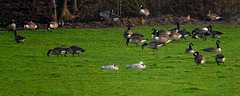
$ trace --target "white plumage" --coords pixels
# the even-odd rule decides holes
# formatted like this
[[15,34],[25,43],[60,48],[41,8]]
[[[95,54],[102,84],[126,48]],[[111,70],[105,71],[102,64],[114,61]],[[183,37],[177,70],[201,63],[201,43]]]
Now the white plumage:
[[129,68],[146,68],[145,63],[144,65],[143,61],[141,61],[137,64],[129,65],[125,65]]
[[113,64],[114,65],[102,66],[102,70],[118,70],[119,69],[117,65]]

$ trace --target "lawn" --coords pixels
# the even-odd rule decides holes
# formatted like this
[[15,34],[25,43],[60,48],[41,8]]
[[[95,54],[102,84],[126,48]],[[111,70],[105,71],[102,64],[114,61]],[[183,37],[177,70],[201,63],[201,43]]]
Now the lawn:
[[[40,29],[31,31],[25,30],[19,30],[18,33],[26,37],[25,43],[17,44],[13,39],[13,33],[5,31],[0,31],[0,87],[0,95],[5,96],[24,96],[29,95],[48,96],[67,96],[71,95],[78,96],[88,95],[99,96],[111,96],[115,95],[134,96],[172,96],[176,95],[187,96],[220,96],[224,95],[229,96],[240,96],[240,43],[240,26],[220,25],[213,25],[213,30],[217,30],[223,32],[220,41],[220,45],[222,52],[226,57],[225,65],[218,66],[214,59],[218,53],[212,53],[202,52],[201,49],[212,47],[216,47],[216,40],[209,38],[205,41],[188,38],[186,40],[174,41],[169,43],[155,51],[146,47],[142,51],[141,47],[131,43],[127,47],[126,42],[122,35],[127,28],[110,28],[88,29],[68,29],[60,28],[52,32],[45,29]],[[75,45],[84,48],[86,52],[74,57],[70,54],[65,57],[53,55],[47,56],[47,51],[56,47],[69,47]],[[147,43],[152,42],[151,33],[151,28],[168,30],[177,26],[169,25],[167,26],[141,27],[132,27],[131,31],[141,33],[148,39]],[[194,56],[191,54],[185,54],[184,52],[189,43],[194,43],[193,49],[206,57],[206,64],[197,66],[194,61]],[[139,61],[143,61],[147,67],[144,69],[128,69],[126,65],[138,63]],[[208,25],[182,25],[181,28],[191,32],[195,27],[202,28]],[[101,70],[101,66],[111,65],[116,64],[120,70]]]

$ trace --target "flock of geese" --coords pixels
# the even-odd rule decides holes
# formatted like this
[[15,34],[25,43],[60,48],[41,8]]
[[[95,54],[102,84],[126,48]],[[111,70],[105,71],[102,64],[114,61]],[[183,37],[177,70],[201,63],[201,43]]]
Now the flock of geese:
[[[47,52],[47,56],[51,55],[50,54],[59,56],[60,55],[62,56],[63,54],[66,58],[68,52],[69,53],[73,55],[74,58],[74,54],[78,54],[78,57],[81,52],[85,52],[86,51],[82,48],[78,46],[73,45],[68,48],[58,47],[54,47],[56,48],[51,49]],[[11,31],[14,33],[14,38],[15,42],[20,43],[21,41],[24,45],[24,41],[27,39],[25,37],[21,35],[17,35],[16,28],[16,24],[14,20],[13,19],[7,27],[8,32]],[[65,23],[61,20],[57,20],[59,21],[53,21],[49,22],[47,29],[49,31],[51,31],[57,29],[59,27],[63,26],[64,24]],[[24,24],[24,28],[28,29],[29,30],[34,30],[38,28],[37,24],[31,21]]]
[[[123,32],[123,36],[126,40],[126,44],[128,47],[129,43],[137,44],[135,45],[138,46],[141,44],[142,44],[141,49],[142,47],[142,51],[146,45],[147,48],[153,49],[154,52],[155,48],[157,50],[161,47],[172,41],[176,40],[185,39],[186,41],[187,37],[190,37],[195,39],[199,39],[203,38],[203,40],[207,40],[206,36],[214,39],[215,38],[220,38],[220,34],[221,36],[222,32],[212,30],[212,26],[210,25],[204,28],[200,29],[197,28],[192,31],[192,33],[189,32],[184,29],[181,30],[180,27],[179,23],[177,21],[177,28],[175,28],[168,30],[156,30],[154,27],[152,30],[152,39],[154,40],[149,43],[143,43],[148,40],[140,33],[133,33],[131,30],[130,23],[127,29]],[[196,51],[192,48],[193,44],[194,43],[189,43],[189,48],[186,48],[185,53],[192,54],[193,54],[194,58],[194,62],[198,65],[206,63],[205,62],[205,58],[202,54],[201,56],[198,51]],[[220,41],[218,39],[216,42],[216,47],[211,47],[203,49],[200,51],[209,52],[221,52],[221,49],[219,45]],[[220,63],[225,63],[225,56],[222,54],[218,54],[215,56],[215,60],[218,65],[220,65]],[[146,66],[141,60],[140,63],[131,65],[127,65],[128,68],[146,68]],[[117,70],[119,69],[117,65],[116,64],[112,64],[114,65],[102,66],[102,69],[107,70]]]
[[[180,25],[177,21],[177,28],[175,28],[168,30],[156,30],[154,27],[152,30],[152,37],[153,41],[149,43],[145,43],[141,46],[143,51],[145,46],[148,48],[155,50],[174,40],[185,39],[185,41],[187,37],[192,36],[191,38],[198,39],[203,38],[203,40],[207,40],[206,36],[207,37],[215,38],[219,38],[222,33],[222,32],[212,30],[212,26],[210,25],[207,27],[200,29],[197,28],[192,31],[192,33],[189,32],[184,29],[180,29]],[[82,48],[78,46],[73,45],[68,48],[58,47],[48,50],[47,55],[48,57],[50,54],[60,56],[58,55],[63,55],[66,57],[68,53],[72,54],[74,58],[74,54],[78,54],[78,57],[81,52],[85,52],[86,51]],[[128,47],[129,43],[133,43],[137,46],[142,43],[148,40],[140,33],[133,33],[130,28],[130,24],[129,24],[128,28],[125,32],[124,30],[123,36],[126,40],[126,43]],[[194,61],[197,65],[204,64],[205,62],[205,58],[192,48],[193,44],[191,42],[188,47],[185,51],[185,53],[189,53],[194,55]],[[26,39],[25,37],[21,35],[17,35],[16,29],[16,25],[13,19],[10,24],[7,26],[7,30],[13,32],[14,34],[14,40],[18,43],[22,42],[23,44]],[[100,12],[100,16],[104,18],[107,21],[117,21],[121,19],[121,17],[113,13],[113,10],[109,11],[106,11]],[[48,23],[47,30],[50,31],[54,30],[60,27],[64,25],[64,24],[63,20],[59,20],[57,21],[53,21]],[[217,47],[212,47],[204,49],[202,49],[202,51],[209,52],[221,52],[221,48],[219,46],[220,41],[218,40],[216,41]],[[148,9],[144,9],[142,4],[141,6],[140,4],[140,14],[142,17],[142,21],[141,19],[142,24],[145,23],[145,19],[143,19],[143,17],[147,17],[150,13]],[[31,21],[29,22],[25,23],[24,28],[31,30],[37,29],[38,25]],[[215,58],[215,62],[216,61],[218,65],[225,62],[225,56],[222,54],[217,54]],[[141,61],[137,64],[129,65],[125,65],[129,68],[146,68],[146,65],[142,62],[144,61]],[[208,15],[207,13],[207,18],[210,20],[218,20],[222,18],[219,16],[209,11]],[[102,69],[107,70],[117,70],[119,69],[117,65],[113,64],[114,65],[102,66]]]

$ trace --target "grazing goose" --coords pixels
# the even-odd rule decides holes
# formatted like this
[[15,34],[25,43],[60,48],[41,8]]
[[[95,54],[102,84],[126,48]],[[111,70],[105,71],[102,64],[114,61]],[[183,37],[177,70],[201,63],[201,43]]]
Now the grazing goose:
[[146,68],[146,67],[143,61],[141,61],[137,64],[129,65],[125,65],[129,68]]
[[16,29],[16,25],[14,20],[12,18],[12,20],[8,26],[7,27],[8,32],[11,31],[15,31]]
[[209,13],[207,15],[207,19],[211,21],[214,21],[222,19],[220,18],[222,17],[220,17],[216,14],[215,13],[211,13],[211,11],[209,11]]
[[74,58],[74,54],[78,54],[78,57],[81,52],[85,52],[86,51],[82,48],[78,46],[69,46],[71,47],[67,48],[67,51],[73,55]]
[[63,53],[66,58],[67,52],[67,48],[59,47],[55,47],[57,48],[51,49],[47,52],[47,56],[51,55],[50,54],[59,56],[60,54],[62,57]]
[[107,20],[110,21],[118,21],[120,18],[120,16],[113,14],[112,15],[113,11],[114,10],[111,10],[109,15],[107,16]]
[[212,47],[204,49],[202,49],[202,51],[209,52],[221,52],[221,49],[219,45],[220,41],[218,40],[216,41],[217,47]]
[[[145,16],[146,17],[150,14],[148,9],[144,9],[143,6],[143,5],[138,6],[142,9],[140,9],[140,14],[141,16]],[[145,23],[145,19],[143,18],[142,17],[141,23],[144,24]]]
[[189,49],[188,47],[185,51],[185,53],[188,53],[193,54],[195,52],[194,49],[192,49],[193,44],[191,42],[189,45]]
[[210,33],[209,37],[214,38],[220,38],[220,36],[222,33],[223,32],[215,31],[212,30],[212,26],[210,25],[208,26],[210,27],[209,30],[210,28]]
[[145,43],[142,45],[142,50],[143,50],[145,45],[146,46],[149,48],[153,49],[154,52],[154,49],[159,50],[157,49],[164,45],[165,44],[160,42],[154,41],[151,42],[149,44]]
[[51,21],[53,22],[49,22],[47,29],[49,32],[50,30],[53,31],[50,29],[54,29],[54,30],[58,28],[59,25],[58,24],[56,21]]
[[130,26],[128,26],[128,28],[125,32],[124,30],[123,37],[126,39],[130,38],[133,33],[132,32],[130,29]]
[[196,34],[196,33],[199,29],[200,28],[196,28],[192,31],[192,35]]
[[204,38],[202,39],[206,41],[207,38],[205,37],[210,35],[210,32],[203,30],[195,30],[197,31],[193,34],[192,38],[197,39]]
[[57,20],[58,26],[59,27],[65,26],[64,25],[64,21],[62,20]]
[[205,62],[205,59],[203,55],[199,55],[199,52],[194,52],[193,55],[195,56],[194,60],[197,65],[202,64],[206,63]]
[[104,70],[118,70],[119,69],[117,65],[113,64],[113,65],[104,66],[103,65],[101,69]]
[[138,44],[142,43],[148,40],[144,37],[138,36],[134,36],[132,37],[127,39],[126,43],[128,47],[128,43],[130,42],[131,43],[135,43],[137,47],[138,45]]
[[24,45],[24,42],[26,38],[25,37],[21,35],[17,35],[17,34],[16,30],[12,31],[14,32],[14,39],[17,43],[22,42]]
[[38,27],[37,24],[31,21],[29,22],[28,22],[24,25],[24,29],[25,28],[29,30],[33,30],[37,28]]
[[216,54],[215,61],[216,61],[219,66],[220,64],[218,63],[223,63],[224,65],[225,61],[225,56],[222,54],[218,54],[217,56]]

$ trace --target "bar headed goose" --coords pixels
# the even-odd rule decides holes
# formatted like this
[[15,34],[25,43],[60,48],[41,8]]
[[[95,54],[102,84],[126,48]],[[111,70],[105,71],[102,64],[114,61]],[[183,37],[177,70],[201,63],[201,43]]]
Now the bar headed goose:
[[146,66],[143,61],[141,61],[137,64],[129,65],[125,65],[129,68],[146,68]]
[[219,45],[220,41],[218,40],[216,41],[217,47],[212,47],[204,49],[202,49],[202,51],[209,52],[221,52],[221,49]]
[[199,52],[194,52],[193,55],[195,56],[194,60],[197,65],[202,64],[206,63],[205,62],[205,59],[203,55],[199,55]]
[[216,61],[219,66],[221,62],[222,63],[224,64],[225,62],[225,56],[223,54],[219,54],[215,56],[215,61]]
[[149,44],[145,43],[142,45],[142,50],[143,50],[145,45],[146,46],[149,48],[153,49],[154,52],[154,49],[159,50],[157,49],[164,45],[166,44],[160,42],[154,41],[150,42]]
[[14,39],[17,43],[22,42],[24,45],[24,42],[26,38],[25,37],[21,35],[17,35],[17,34],[16,30],[12,31],[14,32]]
[[193,48],[192,49],[193,44],[191,42],[189,45],[189,49],[188,47],[185,51],[185,53],[188,53],[193,54],[195,52]]
[[57,48],[51,49],[47,52],[47,56],[51,55],[49,54],[56,55],[59,57],[60,54],[62,57],[63,53],[66,58],[67,52],[67,48],[59,47],[55,47]]
[[113,65],[104,66],[103,65],[101,69],[104,70],[118,70],[119,69],[117,65],[113,64]]

